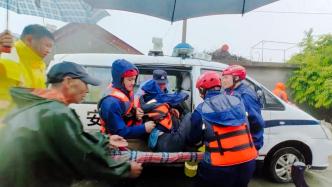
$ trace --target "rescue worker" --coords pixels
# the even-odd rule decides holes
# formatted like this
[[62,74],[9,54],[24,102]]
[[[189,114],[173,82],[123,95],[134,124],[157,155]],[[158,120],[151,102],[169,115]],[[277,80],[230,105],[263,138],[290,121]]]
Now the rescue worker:
[[[167,76],[167,72],[163,70],[159,69],[155,70],[154,69],[152,76],[153,78],[142,83],[140,87],[137,92],[136,91],[135,98],[136,106],[139,106],[139,100],[143,95],[144,97],[144,99],[149,101],[150,100],[161,94],[165,94],[169,93],[168,89],[167,88],[168,79]],[[159,88],[157,89],[153,86],[157,85]],[[149,92],[148,94],[145,92]],[[144,88],[145,90],[142,89]]]
[[167,74],[167,72],[161,69],[157,69],[153,71],[153,80],[155,80],[159,86],[160,88],[163,92],[163,93],[167,93],[169,92],[167,88],[168,79]]
[[134,93],[133,95],[134,88],[139,71],[133,64],[124,59],[120,59],[114,61],[112,65],[112,85],[109,86],[109,90],[105,97],[102,98],[98,105],[98,107],[101,119],[101,131],[108,134],[116,134],[128,139],[144,137],[145,133],[150,133],[155,126],[154,122],[150,121],[143,123],[139,122],[144,115],[143,111],[139,108],[134,108]]
[[285,84],[281,82],[277,82],[273,91],[274,94],[286,102],[290,102],[288,100],[288,96],[286,92],[286,88]]
[[197,181],[196,186],[241,187],[247,186],[255,170],[255,160],[257,156],[257,151],[254,146],[247,122],[244,107],[242,103],[237,97],[225,95],[220,92],[221,88],[221,83],[220,76],[215,72],[209,71],[202,74],[196,82],[196,87],[204,101],[203,103],[199,104],[192,114],[191,119],[192,128],[190,132],[190,140],[194,143],[202,140],[205,146],[204,160],[199,163]]
[[[83,127],[75,111],[69,108],[68,105],[74,103],[80,103],[84,98],[88,91],[88,84],[93,85],[98,85],[99,81],[89,76],[83,67],[77,64],[70,62],[64,62],[55,65],[51,68],[47,76],[48,81],[51,85],[50,89],[38,89],[12,88],[11,93],[14,101],[17,105],[17,109],[8,116],[5,121],[5,125],[0,133],[0,186],[16,187],[31,186],[37,187],[46,186],[67,187],[79,180],[86,180],[105,181],[110,185],[121,178],[128,177],[136,177],[140,175],[142,168],[141,164],[124,160],[114,160],[108,156],[109,143],[108,136],[104,136],[99,133],[97,137],[83,131]],[[121,141],[121,137],[113,137],[109,141]]]
[[54,43],[54,38],[51,32],[48,31],[45,27],[38,25],[29,25],[24,28],[19,40],[15,42],[14,46],[11,50],[11,53],[1,53],[0,64],[0,121],[4,115],[12,106],[11,98],[9,92],[9,88],[16,86],[31,88],[46,88],[45,80],[45,64],[43,60],[46,56],[50,53]]
[[155,79],[154,79],[147,82],[142,88],[144,94],[140,97],[139,102],[140,106],[143,110],[146,116],[142,119],[154,120],[157,125],[155,129],[151,133],[149,137],[149,148],[155,151],[176,152],[183,151],[185,144],[186,137],[190,127],[190,123],[188,123],[188,116],[183,124],[181,123],[179,118],[180,114],[177,109],[172,108],[184,102],[188,97],[188,95],[184,93],[164,93]]
[[253,90],[247,85],[242,82],[246,77],[246,69],[239,65],[231,65],[225,69],[222,73],[222,85],[225,90],[225,94],[232,95],[238,97],[243,103],[245,107],[245,110],[247,114],[247,118],[249,122],[250,130],[256,149],[259,150],[263,145],[263,138],[265,122],[264,121],[261,114],[261,104],[257,95],[254,90]]
[[[152,80],[155,80],[157,83],[162,93],[169,93],[169,92],[167,88],[168,79],[167,76],[167,72],[163,70],[159,69],[155,69],[157,70],[154,70],[152,76],[153,78],[142,83],[138,89],[135,94],[135,105],[138,106],[139,106],[139,98],[143,95],[145,95],[145,91],[142,89],[144,85]],[[153,98],[158,93],[150,93],[150,94],[145,96],[145,97],[149,97]],[[151,100],[150,98],[146,98],[146,100]]]
[[184,102],[189,96],[187,94],[179,92],[174,93],[170,93],[167,87],[168,82],[167,73],[166,71],[159,69],[157,69],[153,71],[153,79],[146,82],[144,84],[140,89],[138,94],[135,95],[136,102],[137,102],[136,106],[139,106],[140,103],[138,101],[142,96],[145,102],[155,99],[160,103],[167,103],[173,106],[170,109],[171,113],[177,118],[179,119],[182,115],[182,114],[186,114],[186,108]]

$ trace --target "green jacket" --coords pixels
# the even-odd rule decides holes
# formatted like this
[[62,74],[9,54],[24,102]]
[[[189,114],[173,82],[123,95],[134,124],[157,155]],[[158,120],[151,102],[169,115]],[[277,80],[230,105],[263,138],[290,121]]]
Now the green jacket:
[[68,186],[75,181],[85,179],[89,179],[104,181],[111,183],[122,177],[128,176],[130,169],[130,164],[126,161],[115,161],[108,157],[106,148],[108,141],[106,137],[101,135],[95,136],[84,132],[79,118],[75,112],[60,102],[39,97],[30,93],[28,89],[18,88],[13,88],[11,91],[12,96],[18,108],[6,118],[5,123],[6,125],[0,129],[0,186],[20,187],[21,186],[55,186],[59,187],[64,186]]

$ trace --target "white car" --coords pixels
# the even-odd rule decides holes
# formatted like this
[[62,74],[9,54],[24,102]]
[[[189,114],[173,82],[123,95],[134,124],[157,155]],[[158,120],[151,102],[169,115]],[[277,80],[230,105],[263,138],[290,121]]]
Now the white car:
[[[257,160],[264,161],[264,166],[275,181],[280,182],[287,182],[291,181],[290,170],[292,164],[297,161],[302,161],[312,169],[324,169],[328,167],[328,156],[332,154],[331,132],[315,118],[293,105],[286,103],[274,95],[262,85],[253,79],[248,77],[245,82],[251,86],[260,96],[263,105],[262,112],[263,117],[266,123],[264,138],[264,145],[260,151]],[[64,61],[70,61],[78,63],[86,67],[87,71],[94,77],[98,78],[102,81],[102,85],[98,87],[90,87],[90,91],[84,103],[80,104],[71,105],[77,112],[80,117],[86,131],[99,131],[98,114],[96,104],[102,96],[103,92],[111,81],[111,72],[112,62],[117,59],[125,59],[133,63],[139,68],[140,74],[138,78],[137,86],[147,80],[152,78],[152,70],[160,68],[168,72],[169,89],[173,91],[180,91],[187,92],[190,96],[186,103],[193,109],[202,101],[197,90],[195,88],[195,83],[201,73],[208,70],[220,73],[227,65],[221,63],[189,58],[184,59],[179,57],[133,55],[115,54],[60,54],[55,56],[49,67],[57,63]]]

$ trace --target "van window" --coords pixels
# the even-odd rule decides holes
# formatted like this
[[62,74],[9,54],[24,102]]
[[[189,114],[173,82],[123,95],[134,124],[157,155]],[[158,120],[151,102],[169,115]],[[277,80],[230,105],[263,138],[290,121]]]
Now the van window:
[[244,84],[246,84],[253,89],[256,93],[261,104],[261,108],[264,110],[283,110],[285,109],[281,102],[278,100],[271,94],[265,89],[255,84],[251,81],[249,79],[245,79],[247,80],[244,80]]
[[276,98],[276,97],[265,89],[263,87],[262,91],[263,89],[264,96],[265,100],[264,98],[265,103],[264,104],[264,108],[262,109],[271,110],[285,110],[285,108],[283,104],[277,99]]
[[283,110],[285,109],[283,105],[271,94],[265,89],[257,85],[248,79],[246,79],[245,81],[244,79],[244,84],[246,84],[255,91],[261,104],[262,111],[263,110]]
[[92,103],[90,104],[96,103],[101,99],[105,91],[112,80],[111,72],[111,68],[109,67],[101,67],[89,66],[85,66],[86,70],[87,70],[88,74],[95,78],[96,78],[101,81],[101,85],[97,86],[93,86],[89,85],[89,92],[85,98],[85,101],[82,103]]
[[283,104],[264,88],[261,87],[257,85],[248,79],[247,78],[244,82],[255,91],[258,97],[260,102],[261,102],[261,106],[263,110],[283,110],[285,109],[283,105]]
[[[244,80],[243,79],[243,83],[247,85],[253,90],[256,92],[258,97],[261,104],[261,108],[264,110],[284,110],[284,106],[271,94],[266,90],[255,84],[251,81],[248,79]],[[221,74],[221,72],[216,70],[208,69],[203,69],[202,68],[201,73],[203,73],[207,71],[213,71]]]
[[[140,69],[140,73],[135,86],[135,94],[138,91],[139,87],[143,86],[145,82],[152,79],[152,73],[147,72],[144,70]],[[167,76],[168,80],[167,89],[171,92],[175,92],[177,90],[176,83],[177,79],[175,75],[170,75],[168,74]]]

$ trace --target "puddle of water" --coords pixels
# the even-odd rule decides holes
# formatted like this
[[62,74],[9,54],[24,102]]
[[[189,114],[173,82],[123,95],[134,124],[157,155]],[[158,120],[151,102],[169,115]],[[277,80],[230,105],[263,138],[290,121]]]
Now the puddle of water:
[[307,182],[309,186],[318,187],[331,187],[332,185],[332,178],[327,176],[329,175],[330,177],[332,173],[327,171],[314,171],[308,170],[307,172],[306,170],[305,177]]

